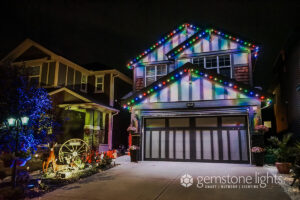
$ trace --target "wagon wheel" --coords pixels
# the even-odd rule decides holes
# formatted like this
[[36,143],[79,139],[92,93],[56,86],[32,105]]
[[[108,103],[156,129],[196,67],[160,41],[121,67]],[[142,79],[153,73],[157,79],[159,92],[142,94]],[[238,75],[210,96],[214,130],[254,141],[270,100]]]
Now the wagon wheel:
[[69,158],[74,161],[79,159],[86,158],[87,155],[89,151],[89,147],[87,143],[84,141],[80,139],[74,138],[76,139],[71,139],[62,144],[62,145],[59,150],[59,161],[63,163],[67,162],[66,161],[66,158]]

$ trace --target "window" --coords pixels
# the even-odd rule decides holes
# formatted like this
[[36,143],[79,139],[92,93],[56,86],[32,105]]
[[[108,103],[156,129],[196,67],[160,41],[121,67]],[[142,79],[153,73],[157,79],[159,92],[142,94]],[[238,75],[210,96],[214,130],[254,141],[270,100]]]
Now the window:
[[96,93],[100,93],[104,92],[104,76],[102,75],[98,76],[96,76],[95,91]]
[[85,92],[87,91],[87,75],[82,74],[81,79],[81,90]]
[[167,74],[167,66],[165,65],[153,65],[149,66],[146,66],[146,73],[145,82],[145,86],[147,86],[156,81]]
[[210,57],[206,57],[206,61],[205,64],[206,62],[205,68],[209,69],[213,68],[217,68],[217,56],[208,56]]
[[223,75],[230,78],[233,78],[232,75],[231,59],[230,54],[224,54],[226,55],[207,56],[206,56],[195,58],[192,59],[192,62],[200,67],[204,67],[205,69],[209,69],[214,70],[219,74]]
[[29,84],[32,86],[39,86],[40,80],[40,70],[41,72],[40,68],[42,67],[38,66],[31,66],[33,67],[29,67],[28,69],[29,77],[28,75],[29,80]]
[[195,58],[192,60],[193,64],[198,65],[200,67],[204,67],[204,57],[198,57],[200,58]]

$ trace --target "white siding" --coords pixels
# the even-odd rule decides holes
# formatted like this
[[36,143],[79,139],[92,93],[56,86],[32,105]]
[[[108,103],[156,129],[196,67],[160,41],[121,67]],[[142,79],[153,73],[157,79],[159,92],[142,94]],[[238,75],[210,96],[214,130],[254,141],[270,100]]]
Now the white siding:
[[248,53],[241,53],[237,54],[233,54],[234,65],[235,64],[248,64]]

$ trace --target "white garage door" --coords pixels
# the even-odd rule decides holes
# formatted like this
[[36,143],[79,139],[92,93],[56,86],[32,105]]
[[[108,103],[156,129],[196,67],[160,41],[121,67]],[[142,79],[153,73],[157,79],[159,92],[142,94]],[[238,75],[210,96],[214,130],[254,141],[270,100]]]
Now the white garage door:
[[163,160],[186,161],[219,162],[242,163],[249,163],[249,151],[247,125],[245,116],[221,116],[217,117],[199,117],[177,118],[153,118],[145,119],[144,152],[144,156],[145,160]]

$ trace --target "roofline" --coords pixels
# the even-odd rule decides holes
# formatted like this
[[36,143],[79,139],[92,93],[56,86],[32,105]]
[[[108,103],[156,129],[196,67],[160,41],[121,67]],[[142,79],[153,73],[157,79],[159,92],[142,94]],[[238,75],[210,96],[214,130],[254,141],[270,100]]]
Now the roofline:
[[119,78],[131,85],[133,85],[133,80],[123,73],[118,70],[114,69],[109,69],[111,70],[103,70],[91,71],[91,75],[104,74],[111,74],[109,73],[117,74]]
[[230,79],[219,74],[217,74],[205,69],[200,70],[198,66],[188,62],[155,82],[146,87],[141,90],[134,93],[123,101],[124,103],[123,107],[125,108],[133,106],[137,103],[139,103],[144,100],[144,98],[148,97],[157,91],[173,83],[177,79],[176,77],[182,76],[178,74],[188,73],[191,70],[204,77],[214,82],[218,82],[220,84],[224,84],[224,87],[228,87],[232,88],[238,92],[243,93],[251,98],[259,98],[260,101],[268,101],[270,95],[266,94],[263,92],[251,87],[251,86],[235,81],[237,80]]
[[[176,51],[178,50],[179,48],[181,52],[185,47],[185,43],[191,41],[189,40],[193,40],[193,42],[197,41],[204,35],[207,33],[211,34],[212,33],[228,39],[246,47],[250,49],[255,51],[254,53],[254,57],[257,57],[257,54],[259,50],[259,46],[255,43],[251,42],[247,42],[247,38],[246,41],[234,36],[231,34],[226,32],[226,35],[225,33],[218,30],[212,28],[208,28],[204,26],[202,27],[196,26],[186,23],[185,23],[181,26],[187,26],[185,25],[191,26],[191,27],[196,29],[196,32],[191,36],[184,41],[179,44],[166,54],[167,57],[170,58],[176,54],[172,55],[169,54],[173,52],[180,53]],[[150,53],[155,49],[160,46],[164,44],[164,42],[181,32],[181,30],[179,31],[175,31],[175,33],[170,37],[165,40],[164,38],[154,45],[152,46],[156,46],[152,49],[148,49],[130,61],[127,65],[128,68],[131,69],[135,66],[134,65],[144,57]],[[202,33],[203,31],[204,29],[204,34]],[[184,47],[184,48],[180,48],[180,47]]]
[[62,91],[65,91],[84,101],[88,103],[93,101],[89,100],[91,99],[86,98],[79,94],[65,87],[61,87],[63,88],[60,88],[51,92],[47,93],[51,96],[58,93]]
[[[48,93],[51,96],[58,93],[62,91],[65,91],[78,98],[84,101],[86,102],[84,103],[90,103],[98,105],[104,108],[112,111],[119,112],[119,110],[109,106],[106,106],[106,105],[95,102],[94,102],[91,100],[85,97],[84,97],[81,95],[65,87],[63,87]],[[63,104],[62,104],[60,105],[65,105]],[[68,104],[67,102],[66,104]]]
[[73,67],[78,68],[82,71],[85,71],[86,74],[90,73],[90,71],[83,67],[61,56],[46,48],[40,44],[28,38],[27,38],[20,44],[5,56],[1,61],[2,63],[6,61],[10,56],[16,54],[15,58],[16,57],[17,57],[27,50],[29,48],[32,46],[34,46],[40,49],[51,56],[51,58],[59,60],[65,62],[65,64],[68,64]]

